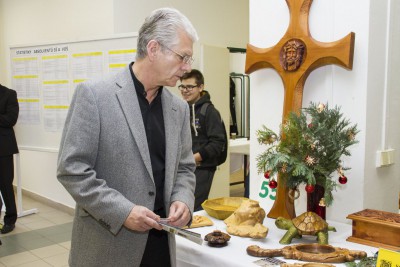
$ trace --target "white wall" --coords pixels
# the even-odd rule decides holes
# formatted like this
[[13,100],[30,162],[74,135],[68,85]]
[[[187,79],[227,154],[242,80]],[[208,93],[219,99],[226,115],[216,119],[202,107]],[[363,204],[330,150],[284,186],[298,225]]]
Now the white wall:
[[158,0],[154,1],[140,0],[114,0],[114,6],[115,28],[115,33],[137,31],[142,23],[145,17],[154,9],[162,7],[172,7],[176,8],[189,17],[197,31],[200,39],[199,41],[204,44],[225,47],[238,47],[245,48],[248,41],[249,23],[248,18],[249,0],[217,0],[188,1],[186,0]]
[[[398,210],[398,200],[400,177],[399,159],[400,129],[399,119],[400,111],[399,103],[400,99],[400,92],[399,87],[400,79],[398,72],[400,65],[400,54],[398,50],[400,43],[400,1],[387,0],[385,1],[371,1],[370,6],[370,35],[369,39],[370,45],[368,52],[369,63],[367,79],[368,83],[367,111],[366,116],[367,120],[366,131],[366,144],[364,198],[364,206],[378,209],[391,211]],[[373,155],[379,150],[387,149],[389,148],[395,149],[396,157],[396,164],[388,168],[374,168],[375,163]],[[390,25],[389,30],[385,25]],[[387,10],[390,3],[390,10]],[[381,198],[383,201],[376,201]]]
[[[337,66],[327,66],[314,70],[307,79],[304,88],[303,106],[307,106],[310,101],[319,102],[328,102],[330,106],[339,105],[344,114],[352,123],[356,123],[361,131],[356,138],[361,142],[351,148],[352,156],[344,159],[344,163],[352,168],[346,175],[350,181],[345,185],[340,185],[334,193],[334,204],[327,208],[327,219],[345,221],[348,214],[367,208],[378,209],[394,212],[398,212],[399,173],[399,152],[400,147],[399,132],[399,123],[394,123],[394,118],[400,114],[399,110],[393,99],[399,99],[400,91],[394,87],[399,84],[399,76],[387,76],[386,48],[387,38],[387,1],[374,1],[356,0],[352,1],[336,0],[334,1],[314,1],[311,7],[309,20],[310,32],[314,39],[324,42],[330,42],[340,39],[352,31],[356,32],[353,70],[349,71]],[[263,123],[277,131],[281,120],[283,105],[283,87],[281,79],[273,69],[263,69],[251,74],[251,153],[250,182],[251,198],[259,199],[260,186],[263,179],[262,174],[257,174],[256,157],[266,148],[257,144],[255,132]],[[284,34],[288,26],[289,12],[285,1],[263,0],[250,0],[250,43],[261,48],[273,47]],[[396,149],[396,164],[389,167],[376,169],[375,164],[376,151],[387,147]],[[305,210],[305,189],[300,189],[302,197],[296,205],[297,215]],[[260,199],[268,211],[272,205],[272,200]],[[390,68],[399,70],[398,59],[391,61]],[[386,144],[382,145],[384,125],[386,121]],[[392,1],[393,8],[395,5],[398,14],[399,1]],[[399,45],[398,36],[392,41]],[[384,94],[386,88],[389,94]],[[398,52],[393,51],[398,57]]]
[[[233,6],[229,0],[213,1],[209,0],[192,2],[180,0],[133,1],[125,0],[28,0],[0,0],[0,83],[11,87],[9,64],[9,45],[31,45],[56,42],[65,42],[106,36],[110,36],[115,33],[137,32],[141,24],[150,11],[156,8],[167,6],[178,8],[190,18],[197,29],[202,42],[223,47],[244,47],[248,41],[248,0],[237,0]],[[23,189],[53,201],[73,208],[75,203],[57,181],[55,170],[57,162],[57,153],[41,151],[20,150],[22,186]]]

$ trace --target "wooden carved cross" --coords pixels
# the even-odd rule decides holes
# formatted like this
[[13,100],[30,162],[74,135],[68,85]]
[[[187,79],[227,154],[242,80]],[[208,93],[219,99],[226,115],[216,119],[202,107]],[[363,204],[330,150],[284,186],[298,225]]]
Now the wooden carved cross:
[[[282,121],[284,121],[287,115],[292,111],[298,112],[302,106],[303,90],[305,82],[310,73],[317,68],[330,64],[335,64],[343,67],[347,69],[352,69],[353,61],[354,46],[355,34],[352,32],[340,40],[328,43],[320,42],[312,38],[309,31],[308,19],[310,7],[313,1],[311,0],[286,0],[290,13],[290,21],[289,26],[285,34],[282,38],[275,46],[268,48],[258,48],[248,43],[247,47],[245,72],[249,74],[257,70],[264,68],[272,68],[276,70],[282,79],[284,86],[284,100]],[[278,177],[278,188],[276,198],[272,208],[268,215],[271,218],[276,218],[280,216],[287,218],[295,218],[295,213],[293,200],[289,196],[289,189],[285,187],[284,183]]]

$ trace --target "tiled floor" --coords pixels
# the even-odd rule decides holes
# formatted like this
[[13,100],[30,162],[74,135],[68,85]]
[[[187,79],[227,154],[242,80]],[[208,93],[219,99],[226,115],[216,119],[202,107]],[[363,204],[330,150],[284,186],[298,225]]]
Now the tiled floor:
[[[27,211],[37,207],[38,212],[34,214],[29,215],[18,218],[14,231],[8,234],[0,234],[0,239],[3,243],[0,247],[0,266],[36,267],[61,266],[68,266],[68,258],[70,246],[70,240],[73,216],[66,213],[50,207],[27,197],[23,197],[23,209]],[[1,214],[4,216],[4,212]]]
[[[18,218],[15,230],[8,234],[0,234],[0,239],[3,243],[0,247],[0,267],[7,267],[11,266],[24,267],[68,266],[68,259],[73,216],[67,213],[34,200],[28,197],[24,196],[22,201],[24,211],[32,210],[36,208],[39,212]],[[242,184],[231,186],[231,196],[243,196],[244,189]],[[241,180],[243,171],[233,174],[232,181]],[[4,211],[1,215],[4,216]]]

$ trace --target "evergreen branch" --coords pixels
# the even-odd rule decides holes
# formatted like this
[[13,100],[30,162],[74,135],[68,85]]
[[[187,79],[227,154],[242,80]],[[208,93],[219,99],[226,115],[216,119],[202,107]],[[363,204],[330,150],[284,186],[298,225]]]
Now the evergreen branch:
[[280,136],[270,129],[263,125],[261,129],[256,132],[258,142],[269,147],[257,157],[257,168],[260,174],[268,170],[271,175],[280,173],[287,187],[292,188],[296,187],[302,183],[313,184],[321,184],[325,189],[325,200],[328,207],[333,201],[332,191],[336,189],[337,183],[329,176],[334,172],[340,168],[347,171],[351,168],[341,166],[341,157],[346,156],[351,156],[349,147],[357,143],[355,137],[358,133],[357,125],[351,125],[349,120],[343,117],[339,107],[329,109],[327,104],[323,106],[311,102],[309,107],[304,108],[298,113],[290,112],[280,128]]

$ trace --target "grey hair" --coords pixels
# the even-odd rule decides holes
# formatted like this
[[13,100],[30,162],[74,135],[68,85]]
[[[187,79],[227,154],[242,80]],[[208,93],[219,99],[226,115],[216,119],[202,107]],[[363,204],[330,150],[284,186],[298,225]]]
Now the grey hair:
[[164,46],[171,47],[178,44],[178,35],[181,30],[185,31],[191,39],[194,42],[198,40],[198,36],[194,27],[187,17],[177,10],[172,8],[161,8],[153,11],[145,20],[139,31],[139,34],[137,42],[137,50],[136,59],[141,59],[147,56],[147,45],[151,40],[155,40]]

